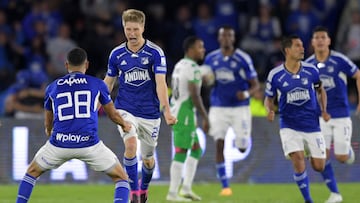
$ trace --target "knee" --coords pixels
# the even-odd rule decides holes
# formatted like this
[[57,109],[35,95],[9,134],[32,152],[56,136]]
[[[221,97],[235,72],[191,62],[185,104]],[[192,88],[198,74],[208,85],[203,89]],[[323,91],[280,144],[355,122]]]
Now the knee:
[[155,165],[155,161],[153,157],[152,157],[148,159],[143,159],[143,163],[146,168],[150,169],[154,167]]
[[129,138],[129,139],[125,141],[125,156],[128,157],[134,157],[136,155],[137,147],[137,140],[134,136],[133,138]]
[[33,161],[29,166],[26,173],[32,176],[33,177],[37,178],[44,172],[37,163]]
[[349,158],[348,155],[335,155],[337,161],[342,162],[340,163],[345,163],[348,159]]
[[317,162],[313,163],[312,168],[313,166],[313,169],[317,172],[322,172],[324,170],[325,166],[325,161],[323,162]]

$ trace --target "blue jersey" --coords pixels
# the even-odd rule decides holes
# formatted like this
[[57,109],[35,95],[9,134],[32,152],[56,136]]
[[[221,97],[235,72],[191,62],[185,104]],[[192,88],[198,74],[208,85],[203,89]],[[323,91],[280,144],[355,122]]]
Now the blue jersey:
[[54,81],[47,88],[45,94],[45,101],[44,108],[47,110],[53,111],[54,116],[53,127],[53,131],[50,138],[50,143],[58,147],[67,148],[79,148],[91,146],[99,142],[98,133],[98,116],[97,107],[99,102],[103,105],[107,104],[112,101],[107,87],[103,80],[77,72],[69,74]]
[[249,105],[249,97],[245,100],[239,100],[235,94],[239,91],[244,91],[248,90],[250,86],[248,80],[252,79],[257,78],[257,74],[254,68],[252,60],[250,56],[246,53],[237,48],[231,56],[224,56],[219,48],[209,54],[205,57],[204,64],[210,66],[213,71],[215,75],[215,85],[212,90],[211,95],[210,101],[212,106],[227,107],[233,107],[240,106]]
[[320,63],[316,60],[315,55],[310,56],[306,61],[315,65],[318,69],[320,73],[320,78],[325,89],[327,93],[327,110],[332,118],[337,118],[348,117],[350,116],[347,91],[347,77],[351,77],[357,72],[358,68],[352,61],[342,54],[335,51],[331,51],[329,56],[325,62]]
[[266,96],[272,98],[277,97],[280,116],[280,128],[289,128],[297,131],[308,132],[316,132],[320,131],[319,122],[320,111],[319,111],[316,92],[315,88],[320,86],[321,80],[320,82],[319,71],[311,64],[301,62],[301,68],[297,74],[289,73],[283,64],[271,70],[267,79],[265,92]]
[[138,52],[134,53],[127,48],[126,43],[124,43],[113,49],[109,57],[107,75],[111,77],[118,76],[119,82],[119,88],[117,96],[115,100],[115,108],[126,110],[135,116],[150,119],[156,119],[160,117],[160,103],[157,94],[156,89],[155,74],[166,74],[167,69],[166,66],[166,59],[162,49],[150,41],[146,40],[145,44]]

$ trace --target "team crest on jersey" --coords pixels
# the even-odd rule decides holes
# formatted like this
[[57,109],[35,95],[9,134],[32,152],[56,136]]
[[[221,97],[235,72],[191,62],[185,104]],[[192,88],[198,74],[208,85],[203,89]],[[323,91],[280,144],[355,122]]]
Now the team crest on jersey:
[[325,90],[327,91],[336,87],[334,80],[334,78],[327,75],[320,75],[320,79]]
[[303,85],[307,85],[308,83],[308,78],[301,78],[301,82]]
[[334,66],[328,66],[327,68],[327,72],[332,73],[334,72]]
[[308,89],[301,88],[297,87],[287,93],[286,99],[287,103],[292,104],[298,106],[299,106],[305,103],[309,100],[310,100],[310,94]]
[[145,65],[149,64],[149,58],[147,57],[142,57],[141,60],[141,64]]
[[213,62],[214,67],[215,66],[219,65],[219,62],[217,60]]
[[235,61],[231,61],[230,64],[231,69],[232,68],[236,68],[237,64]]
[[124,77],[125,83],[129,84],[133,86],[140,86],[142,85],[146,82],[150,80],[151,80],[150,77],[149,73],[147,69],[142,69],[138,67],[135,67],[131,69],[127,71],[126,70]]

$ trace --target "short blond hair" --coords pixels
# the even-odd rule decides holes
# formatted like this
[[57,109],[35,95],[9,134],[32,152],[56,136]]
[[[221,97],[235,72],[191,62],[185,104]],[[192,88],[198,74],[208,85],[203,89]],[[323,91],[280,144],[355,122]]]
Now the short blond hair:
[[144,12],[140,11],[141,10],[131,9],[127,9],[129,10],[125,10],[122,15],[122,20],[123,26],[124,26],[126,22],[134,22],[139,23],[145,25],[145,16]]

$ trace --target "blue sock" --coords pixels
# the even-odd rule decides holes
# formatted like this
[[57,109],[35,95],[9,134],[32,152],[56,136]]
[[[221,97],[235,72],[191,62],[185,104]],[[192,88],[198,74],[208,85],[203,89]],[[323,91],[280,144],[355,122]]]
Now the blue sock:
[[303,173],[295,173],[294,175],[294,179],[298,186],[303,197],[306,202],[313,202],[310,195],[309,184],[309,179],[305,170]]
[[36,182],[36,178],[31,176],[32,175],[26,174],[25,175],[19,186],[18,195],[17,194],[17,199],[16,203],[27,203],[30,197],[34,186],[35,186]]
[[138,165],[137,158],[136,156],[132,158],[128,158],[124,157],[124,165],[127,173],[129,177],[129,181],[130,187],[132,191],[136,191],[139,189],[138,184],[138,174],[137,167]]
[[142,176],[140,189],[143,190],[147,190],[150,182],[152,178],[153,173],[155,166],[151,169],[146,168],[143,163],[142,170]]
[[330,191],[335,193],[339,193],[337,186],[336,180],[334,174],[332,166],[330,161],[328,160],[326,163],[324,170],[321,173],[322,176],[326,184]]
[[128,203],[129,195],[129,184],[128,182],[124,180],[119,180],[121,181],[116,182],[115,189],[114,199],[114,203]]
[[223,188],[228,188],[229,186],[228,179],[226,175],[226,173],[225,164],[223,163],[218,163],[217,165],[216,163],[217,175],[217,176],[221,182]]

